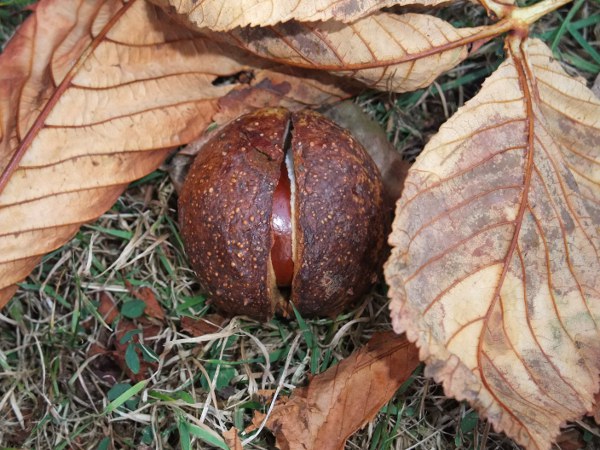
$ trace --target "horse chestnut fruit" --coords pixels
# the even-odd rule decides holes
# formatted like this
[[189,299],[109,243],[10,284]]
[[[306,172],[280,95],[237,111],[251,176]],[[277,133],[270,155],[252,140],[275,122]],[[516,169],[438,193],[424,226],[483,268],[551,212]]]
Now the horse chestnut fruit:
[[377,167],[362,146],[345,131],[326,118],[312,111],[290,112],[284,109],[263,109],[237,119],[222,130],[206,144],[192,165],[182,188],[179,203],[179,217],[181,232],[190,262],[212,303],[225,312],[250,316],[260,320],[269,320],[275,312],[290,315],[290,300],[304,316],[333,316],[365,293],[376,279],[383,253],[387,223],[382,182]]

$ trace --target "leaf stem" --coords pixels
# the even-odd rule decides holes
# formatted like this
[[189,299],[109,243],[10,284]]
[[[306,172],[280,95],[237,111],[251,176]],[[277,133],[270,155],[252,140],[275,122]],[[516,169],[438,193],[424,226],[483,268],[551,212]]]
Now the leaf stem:
[[107,34],[137,0],[131,0],[126,3],[113,15],[109,21],[84,49],[72,67],[56,87],[52,94],[43,107],[38,116],[18,144],[7,165],[0,173],[0,195],[8,183],[13,174],[18,168],[22,158],[30,147],[40,131],[44,126],[46,120],[61,97],[64,93],[71,85],[72,80],[100,44],[105,38]]
[[542,1],[530,6],[522,8],[517,8],[513,10],[510,16],[511,21],[515,26],[515,28],[527,28],[543,16],[555,10],[564,5],[569,3],[574,0],[544,0]]

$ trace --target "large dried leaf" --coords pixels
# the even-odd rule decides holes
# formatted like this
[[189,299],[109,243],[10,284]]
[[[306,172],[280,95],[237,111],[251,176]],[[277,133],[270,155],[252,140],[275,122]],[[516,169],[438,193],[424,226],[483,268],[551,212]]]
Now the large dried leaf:
[[[38,4],[34,13],[20,29],[0,57],[0,307],[6,303],[16,289],[15,284],[27,276],[43,254],[63,244],[76,232],[81,223],[94,219],[110,207],[128,183],[155,169],[172,148],[191,141],[205,129],[217,109],[218,99],[231,90],[234,84],[212,85],[214,78],[229,76],[243,70],[255,69],[257,78],[268,79],[268,64],[246,55],[237,48],[215,43],[170,21],[158,8],[143,1],[93,0],[82,3],[71,0],[46,0]],[[288,100],[321,101],[338,88],[326,89],[316,81]]]
[[480,93],[457,112],[432,139],[409,172],[390,240],[394,248],[385,270],[393,301],[391,307],[395,329],[408,335],[421,349],[421,358],[428,363],[426,373],[442,382],[448,394],[469,401],[495,426],[529,449],[549,449],[562,424],[591,410],[600,370],[600,263],[599,216],[585,206],[598,201],[600,169],[600,103],[581,81],[570,78],[553,59],[551,51],[539,40],[518,41],[513,37],[508,46],[509,59],[486,81]]
[[153,0],[158,4],[183,16],[191,23],[200,28],[209,28],[215,31],[225,31],[244,26],[268,26],[292,20],[303,22],[325,21],[331,19],[345,23],[353,21],[388,6],[397,5],[401,6],[412,5],[433,6],[443,3],[447,3],[452,0],[301,0],[246,0],[242,2],[238,1],[206,0],[202,1],[192,0]]
[[442,73],[455,66],[467,57],[469,45],[495,35],[510,26],[506,21],[495,26],[471,28],[456,28],[441,19],[426,14],[406,14],[376,13],[349,24],[333,21],[310,23],[291,22],[270,27],[236,29],[226,34],[212,33],[213,37],[236,45],[264,58],[293,66],[328,71],[336,75],[351,77],[371,87],[399,92],[414,90],[429,85]]
[[393,332],[375,334],[367,344],[337,365],[314,377],[306,388],[296,389],[289,400],[284,404],[276,406],[268,420],[267,425],[276,435],[278,448],[285,450],[303,450],[308,449],[331,450],[342,450],[348,437],[373,418],[385,403],[389,401],[401,384],[406,381],[419,363],[417,349],[406,340],[405,336],[396,336]]

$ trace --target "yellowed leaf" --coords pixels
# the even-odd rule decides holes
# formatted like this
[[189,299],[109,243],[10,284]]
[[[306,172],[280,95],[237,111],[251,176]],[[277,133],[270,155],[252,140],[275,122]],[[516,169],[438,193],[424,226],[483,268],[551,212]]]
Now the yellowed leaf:
[[441,19],[426,14],[408,14],[376,13],[349,24],[333,21],[310,23],[290,22],[270,27],[235,29],[226,34],[212,33],[213,39],[221,39],[269,60],[298,67],[327,71],[335,75],[353,78],[371,87],[399,92],[414,90],[429,85],[442,73],[455,66],[467,57],[469,45],[511,27],[505,22],[496,27],[456,28]]
[[576,419],[592,409],[600,368],[600,271],[598,217],[591,215],[588,198],[597,199],[600,155],[600,103],[581,81],[570,78],[553,59],[550,49],[538,40],[520,41],[514,35],[507,41],[508,60],[485,82],[479,94],[456,113],[431,140],[409,172],[390,239],[394,249],[384,271],[390,288],[392,316],[396,332],[404,332],[420,347],[420,356],[427,364],[426,373],[444,384],[446,394],[470,401],[491,423],[528,449],[549,449],[565,421]]
[[[285,76],[269,69],[272,65],[225,44],[218,44],[172,21],[158,8],[142,0],[91,0],[81,4],[72,0],[43,0],[0,56],[0,307],[8,301],[16,289],[15,284],[27,276],[43,254],[65,243],[83,223],[97,217],[110,207],[129,182],[145,175],[156,168],[172,149],[195,138],[210,124],[220,97],[231,91],[235,84],[211,84],[217,77],[227,77],[242,71],[251,71],[251,76],[266,83],[276,74],[278,84],[285,86]],[[283,92],[273,103],[325,101],[330,93],[343,91],[332,87],[326,89],[317,80],[301,89],[293,90],[293,99]]]
[[303,22],[325,21],[331,19],[341,22],[350,22],[370,14],[383,8],[395,5],[402,6],[412,5],[433,6],[444,3],[448,3],[452,0],[277,0],[246,0],[242,2],[236,1],[208,0],[201,1],[189,0],[154,0],[157,4],[184,16],[187,21],[199,28],[207,28],[217,31],[228,31],[237,27],[254,26],[268,26],[292,20]]
[[383,405],[388,402],[403,382],[407,380],[418,364],[418,350],[402,336],[397,336],[391,332],[375,334],[367,344],[337,365],[314,377],[306,388],[297,388],[288,401],[275,407],[266,424],[276,435],[278,447],[283,450],[303,450],[308,449],[331,450],[342,450],[348,437],[375,417]]

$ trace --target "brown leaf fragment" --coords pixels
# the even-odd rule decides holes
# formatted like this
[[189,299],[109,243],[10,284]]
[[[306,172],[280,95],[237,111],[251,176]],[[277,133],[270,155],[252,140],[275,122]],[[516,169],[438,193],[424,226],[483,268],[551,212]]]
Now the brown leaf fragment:
[[586,444],[580,432],[577,430],[572,429],[564,432],[557,437],[556,443],[561,450],[579,450],[585,448]]
[[199,319],[195,319],[184,315],[181,319],[181,328],[192,336],[199,337],[208,334],[216,333],[222,329],[222,325],[227,319],[217,314],[210,314],[205,317]]
[[[252,418],[251,424],[244,429],[244,433],[250,433],[260,428],[263,422],[267,415],[257,410],[254,410]],[[279,398],[280,405],[283,405],[287,401],[287,397]]]
[[276,437],[278,447],[284,450],[318,449],[323,450],[341,450],[349,436],[373,419],[384,404],[389,401],[399,387],[410,375],[418,365],[418,350],[403,336],[398,336],[391,332],[375,334],[367,344],[337,365],[314,377],[306,388],[297,388],[286,403],[275,407],[267,422],[267,427],[272,430]]
[[269,403],[270,403],[273,398],[276,391],[275,389],[258,389],[256,392],[259,401],[264,404]]
[[125,283],[126,287],[132,296],[144,302],[146,306],[144,311],[147,316],[152,317],[161,321],[164,321],[165,317],[165,313],[162,307],[158,301],[155,294],[152,289],[148,287],[144,287],[136,288],[131,285],[127,280]]
[[507,41],[508,58],[484,84],[480,92],[463,107],[433,137],[410,170],[401,199],[397,202],[396,217],[390,239],[393,250],[384,270],[392,301],[390,307],[395,330],[418,344],[421,359],[427,363],[425,374],[444,384],[445,394],[469,401],[492,425],[529,450],[548,450],[565,423],[593,410],[594,394],[598,391],[600,366],[600,247],[598,201],[600,194],[600,102],[581,80],[569,77],[552,56],[551,50],[539,40],[510,37]]
[[293,20],[304,22],[322,21],[332,19],[342,22],[351,22],[383,8],[395,5],[402,6],[411,5],[434,6],[444,3],[448,3],[452,0],[301,0],[280,0],[276,1],[258,0],[245,0],[244,2],[215,0],[205,0],[201,2],[194,0],[152,0],[157,4],[162,6],[168,10],[172,10],[199,28],[209,28],[215,31],[224,31],[231,30],[237,27],[254,26],[266,26]]
[[[137,325],[132,321],[125,319],[121,319],[118,324],[114,337],[113,345],[114,349],[111,353],[113,358],[130,379],[136,382],[140,381],[148,377],[158,366],[158,362],[148,361],[143,358],[142,350],[138,347],[134,348],[140,363],[140,371],[136,374],[131,370],[126,361],[125,355],[128,347],[137,343],[146,343],[154,341],[159,336],[162,331],[161,327],[152,323],[147,319],[142,318],[137,321]],[[143,332],[139,334],[135,334],[126,342],[121,342],[127,333],[139,329]]]
[[[105,291],[101,291],[99,294],[99,304],[97,310],[102,319],[107,325],[111,325],[117,318],[119,314],[119,310],[111,295]],[[92,316],[91,316],[82,323],[82,327],[83,326],[87,329],[91,328],[96,319]]]
[[106,323],[108,325],[112,324],[119,314],[118,308],[116,304],[110,295],[106,292],[101,292],[99,295],[100,299],[100,303],[98,307],[98,312]]
[[128,183],[148,173],[158,166],[171,148],[191,140],[208,124],[208,118],[216,108],[216,100],[231,88],[211,86],[214,74],[235,72],[240,67],[222,48],[169,21],[158,9],[141,0],[127,2],[93,0],[82,4],[69,0],[47,0],[39,3],[0,56],[0,231],[0,305],[6,304],[13,290],[11,286],[25,277],[44,253],[61,245],[75,233],[81,223],[94,219],[109,208]]
[[333,104],[349,97],[363,89],[358,83],[354,83],[349,80],[333,76],[323,72],[277,65],[254,71],[252,78],[247,85],[242,85],[238,87],[219,99],[219,112],[213,117],[216,123],[223,125],[242,115],[262,108],[280,106],[293,111],[314,105],[320,105]]
[[243,450],[241,439],[239,438],[238,431],[234,426],[223,433],[223,437],[226,443],[230,450]]

